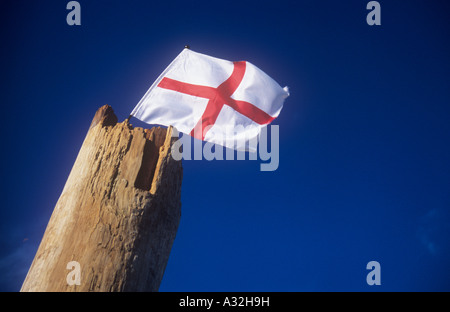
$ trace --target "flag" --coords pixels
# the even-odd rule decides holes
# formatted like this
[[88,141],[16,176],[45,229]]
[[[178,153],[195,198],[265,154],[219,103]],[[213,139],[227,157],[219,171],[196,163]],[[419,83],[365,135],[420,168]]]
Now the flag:
[[186,47],[171,63],[151,86],[133,110],[131,115],[146,123],[173,126],[179,131],[199,139],[238,150],[245,150],[256,151],[255,143],[248,145],[249,141],[254,143],[263,127],[271,122],[279,115],[284,101],[289,95],[287,87],[283,88],[270,77],[257,67],[246,61],[233,62],[198,53]]

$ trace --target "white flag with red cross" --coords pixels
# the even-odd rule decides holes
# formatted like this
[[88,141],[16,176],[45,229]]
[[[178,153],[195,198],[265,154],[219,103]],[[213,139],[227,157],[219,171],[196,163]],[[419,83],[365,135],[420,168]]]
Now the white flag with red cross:
[[258,137],[262,127],[270,123],[279,115],[284,101],[289,95],[287,87],[283,88],[271,78],[257,67],[246,61],[233,62],[198,53],[185,48],[162,73],[149,89],[133,110],[131,115],[149,124],[157,124],[174,127],[179,131],[190,135],[195,138],[214,143],[234,149],[256,151],[256,147],[247,143]]

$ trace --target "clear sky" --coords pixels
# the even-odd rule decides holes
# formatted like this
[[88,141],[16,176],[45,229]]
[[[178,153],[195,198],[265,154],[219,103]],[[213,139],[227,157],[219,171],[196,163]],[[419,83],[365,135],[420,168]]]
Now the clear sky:
[[[381,26],[368,26],[366,1],[210,1],[165,1],[81,0],[81,26],[67,26],[67,1],[8,0],[0,3],[0,66],[1,140],[0,291],[19,291],[96,109],[106,103],[112,106],[121,122],[125,119],[155,79],[187,43],[198,52],[233,61],[246,60],[259,67],[292,93],[275,123],[280,127],[280,167],[274,172],[259,172],[260,161],[183,161],[182,218],[160,291],[450,291],[450,38],[450,3],[446,1],[381,1]],[[381,286],[370,286],[366,284],[367,264],[372,259],[381,264]],[[132,124],[143,126],[133,118]]]

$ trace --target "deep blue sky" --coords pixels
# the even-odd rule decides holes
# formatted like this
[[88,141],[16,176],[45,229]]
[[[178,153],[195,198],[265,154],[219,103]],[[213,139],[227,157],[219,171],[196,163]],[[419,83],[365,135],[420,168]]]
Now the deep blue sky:
[[[184,161],[181,222],[160,291],[450,291],[450,15],[450,4],[446,1],[381,1],[381,26],[367,26],[367,1],[131,1],[114,0],[81,1],[81,26],[67,26],[67,1],[8,0],[0,3],[0,88],[2,148],[0,165],[1,175],[0,290],[17,291],[21,286],[96,109],[105,104],[111,105],[121,121],[125,119],[154,80],[187,43],[195,51],[230,60],[247,60],[259,67],[281,84],[290,86],[291,94],[275,124],[280,125],[280,166],[275,172],[259,172],[259,161]],[[381,286],[368,286],[366,265],[371,259],[381,263]]]

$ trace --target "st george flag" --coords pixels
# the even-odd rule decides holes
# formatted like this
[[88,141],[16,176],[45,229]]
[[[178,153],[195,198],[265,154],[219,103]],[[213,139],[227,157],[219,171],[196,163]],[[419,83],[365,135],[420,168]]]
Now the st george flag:
[[149,89],[133,110],[131,115],[148,124],[157,124],[174,127],[179,131],[198,139],[217,144],[241,151],[256,151],[256,146],[248,142],[254,143],[263,127],[271,122],[280,114],[284,100],[289,96],[288,87],[282,88],[279,84],[257,67],[246,61],[231,62],[195,52],[186,47],[162,73]]

